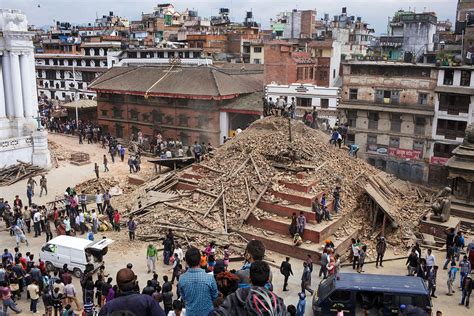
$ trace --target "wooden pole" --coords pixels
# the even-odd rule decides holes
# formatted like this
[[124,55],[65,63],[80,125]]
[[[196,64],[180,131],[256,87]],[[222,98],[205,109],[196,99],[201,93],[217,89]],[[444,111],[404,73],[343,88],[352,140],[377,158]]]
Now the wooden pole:
[[225,200],[225,194],[223,194],[222,197],[223,209],[224,225],[224,229],[226,233],[228,233],[228,229],[227,216],[227,208]]
[[231,174],[230,178],[232,178],[240,172],[245,166],[249,161],[250,159],[250,157],[248,157],[235,171]]
[[206,212],[203,216],[203,219],[207,217],[207,216],[218,202],[222,197],[224,193],[225,189],[223,189],[219,195],[214,201]]
[[250,154],[251,163],[252,161],[253,166],[255,169],[258,179],[260,183],[263,183],[263,181],[260,174],[259,170],[252,156]]
[[244,180],[246,188],[247,195],[249,203],[251,203],[251,197],[249,188],[247,178],[244,178]]
[[263,190],[262,190],[257,198],[247,212],[241,217],[242,221],[241,226],[240,224],[239,228],[242,227],[243,224],[248,218],[252,212],[256,207],[260,200],[263,196],[269,187],[270,186],[270,182],[271,181],[267,182]]

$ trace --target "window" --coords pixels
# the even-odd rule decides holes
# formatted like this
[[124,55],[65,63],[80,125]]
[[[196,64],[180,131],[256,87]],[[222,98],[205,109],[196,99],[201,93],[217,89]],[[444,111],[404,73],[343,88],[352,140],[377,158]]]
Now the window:
[[321,99],[321,108],[323,109],[327,109],[329,106],[329,99]]
[[367,138],[367,143],[370,144],[377,144],[377,136],[375,135],[368,135]]
[[303,78],[303,68],[297,68],[297,80],[302,80]]
[[108,111],[106,110],[101,110],[101,115],[103,116],[107,116],[108,115]]
[[419,93],[418,96],[418,104],[425,105],[427,104],[428,96],[428,94],[426,93]]
[[419,151],[423,152],[424,146],[424,141],[416,140],[414,140],[413,145],[413,150],[419,150]]
[[255,60],[254,58],[254,64],[261,64],[261,59],[256,58]]
[[349,100],[357,100],[358,98],[358,89],[356,88],[352,88],[350,89],[349,90]]
[[391,126],[391,131],[394,132],[400,132],[401,130],[402,119],[402,115],[400,114],[393,113],[390,118]]
[[60,82],[61,88],[65,88],[65,82],[63,81]]
[[399,102],[399,98],[400,94],[399,91],[395,90],[376,90],[375,93],[375,102],[377,103],[392,104],[398,104]]
[[439,110],[442,111],[447,111],[451,115],[459,115],[459,113],[468,113],[469,111],[470,99],[470,95],[466,95],[452,94],[440,93]]
[[262,51],[262,47],[254,47],[254,53],[261,53]]
[[297,106],[304,107],[311,107],[312,105],[312,98],[298,98],[298,97],[296,98]]
[[333,292],[330,297],[329,297],[332,302],[346,302],[350,300],[351,298],[351,291],[341,290],[337,290]]
[[438,122],[436,134],[442,136],[443,136],[447,139],[451,139],[462,138],[465,136],[465,131],[467,124],[467,122],[463,121],[457,121],[440,119]]
[[389,142],[389,147],[395,148],[399,148],[400,146],[400,138],[396,137],[390,137]]
[[434,151],[433,155],[437,157],[448,158],[450,158],[452,155],[452,151],[458,146],[455,144],[451,144],[435,143],[434,147]]
[[323,81],[327,80],[327,71],[320,71],[319,75],[319,79],[321,80],[325,80]]
[[346,114],[347,118],[347,122],[350,128],[351,127],[356,127],[357,111],[355,110],[347,110]]
[[446,69],[444,72],[444,79],[443,84],[446,85],[453,85],[454,71],[452,70]]
[[82,80],[87,83],[88,83],[92,82],[95,78],[95,74],[92,72],[82,72]]
[[415,134],[418,135],[424,135],[425,133],[425,127],[426,121],[424,117],[416,117],[415,120]]
[[352,143],[356,142],[355,141],[355,134],[347,134],[347,142]]
[[461,73],[461,78],[460,85],[463,86],[469,87],[470,86],[471,76],[471,70],[462,70]]
[[372,129],[374,130],[378,129],[378,125],[379,115],[377,112],[369,112],[368,117],[369,120],[368,125],[368,129]]

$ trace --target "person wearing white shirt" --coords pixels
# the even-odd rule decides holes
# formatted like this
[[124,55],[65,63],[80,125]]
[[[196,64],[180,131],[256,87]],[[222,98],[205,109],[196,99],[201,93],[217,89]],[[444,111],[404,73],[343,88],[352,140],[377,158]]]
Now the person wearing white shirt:
[[179,261],[180,259],[181,263],[184,258],[183,250],[181,248],[179,244],[176,244],[176,247],[173,253],[174,254],[172,255],[177,254]]
[[98,189],[97,192],[95,195],[95,204],[97,204],[97,210],[99,213],[100,214],[104,214],[104,197],[100,192]]
[[37,237],[41,235],[41,229],[40,225],[41,219],[41,213],[38,211],[36,211],[33,216],[33,220],[34,226],[35,236],[33,237]]
[[182,148],[179,148],[178,151],[178,157],[183,157],[184,156],[184,152]]
[[168,149],[166,152],[166,157],[168,158],[172,158],[172,154],[170,150]]
[[427,250],[427,255],[425,257],[427,269],[428,271],[433,268],[434,265],[435,267],[435,257],[432,253],[432,250],[430,249]]
[[81,210],[78,216],[79,218],[79,225],[81,230],[81,234],[84,234],[86,230],[85,221],[84,212]]

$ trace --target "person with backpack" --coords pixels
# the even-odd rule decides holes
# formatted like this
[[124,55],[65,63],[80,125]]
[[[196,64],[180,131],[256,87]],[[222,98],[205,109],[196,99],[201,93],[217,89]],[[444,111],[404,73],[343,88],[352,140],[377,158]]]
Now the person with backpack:
[[[270,267],[266,262],[259,260],[253,262],[249,269],[250,271],[249,275],[251,286],[244,288],[240,288],[235,292],[227,296],[222,304],[211,312],[210,315],[216,316],[223,315],[263,315],[263,311],[269,311],[265,314],[276,316],[282,316],[287,315],[286,307],[282,299],[265,287],[270,278]],[[187,310],[186,315],[190,315]]]

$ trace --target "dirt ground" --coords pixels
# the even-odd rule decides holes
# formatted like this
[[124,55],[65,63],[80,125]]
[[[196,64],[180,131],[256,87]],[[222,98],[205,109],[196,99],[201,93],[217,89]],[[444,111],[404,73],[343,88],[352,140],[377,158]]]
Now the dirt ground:
[[[121,162],[109,163],[110,172],[103,174],[102,157],[106,150],[95,144],[87,144],[79,145],[77,138],[54,134],[50,134],[48,138],[68,151],[82,151],[90,154],[91,163],[83,166],[75,166],[66,161],[59,161],[59,168],[53,168],[47,175],[49,192],[47,196],[40,197],[36,195],[33,200],[36,204],[43,204],[51,200],[57,195],[62,195],[66,187],[71,186],[95,177],[93,170],[93,163],[98,162],[101,169],[101,177],[111,177],[123,184],[129,174],[127,162]],[[100,238],[104,235],[115,240],[105,258],[106,271],[115,279],[116,272],[128,263],[133,263],[133,269],[138,276],[140,286],[143,287],[151,276],[147,272],[145,256],[147,243],[139,241],[129,242],[126,231],[121,232],[107,232],[98,234],[95,238]],[[289,279],[289,292],[282,292],[283,278],[277,267],[285,257],[271,252],[276,266],[272,267],[274,288],[276,293],[284,299],[286,305],[292,304],[296,306],[300,289],[300,280],[302,272],[302,260],[291,259],[294,275]],[[437,299],[433,299],[434,311],[440,310],[445,315],[461,315],[467,311],[464,307],[459,306],[461,292],[457,289],[454,296],[447,296],[447,271],[440,269],[438,276],[438,282]],[[402,275],[406,274],[405,260],[385,262],[383,269],[376,269],[374,264],[366,264],[365,273],[373,273]],[[17,193],[25,204],[26,200],[26,179],[10,186],[0,188],[0,196],[11,202]],[[28,248],[22,243],[21,252],[29,251],[37,255],[45,239],[44,235],[34,239],[31,233],[28,237],[30,244]],[[0,223],[0,239],[2,248],[8,248],[12,250],[15,245],[14,238],[9,236],[3,223]],[[171,276],[170,266],[165,266],[160,259],[157,264],[157,272],[161,279],[163,275]],[[153,173],[151,164],[142,158],[142,167],[145,178]],[[318,276],[319,266],[314,267],[312,286],[315,290],[321,279]],[[24,311],[22,315],[28,314],[29,304],[24,298],[19,301],[19,305]],[[444,253],[434,252],[438,265],[442,265],[444,261]],[[311,315],[311,299],[308,295],[306,306],[306,315]],[[240,268],[241,262],[231,263],[231,268]],[[343,267],[342,272],[352,272],[352,267]],[[74,278],[76,289],[80,290],[79,280]],[[41,302],[38,307],[42,310],[43,306]],[[459,285],[459,278],[455,283]],[[162,252],[159,257],[162,261]],[[159,249],[162,245],[156,245]],[[39,176],[36,181],[39,183]]]

